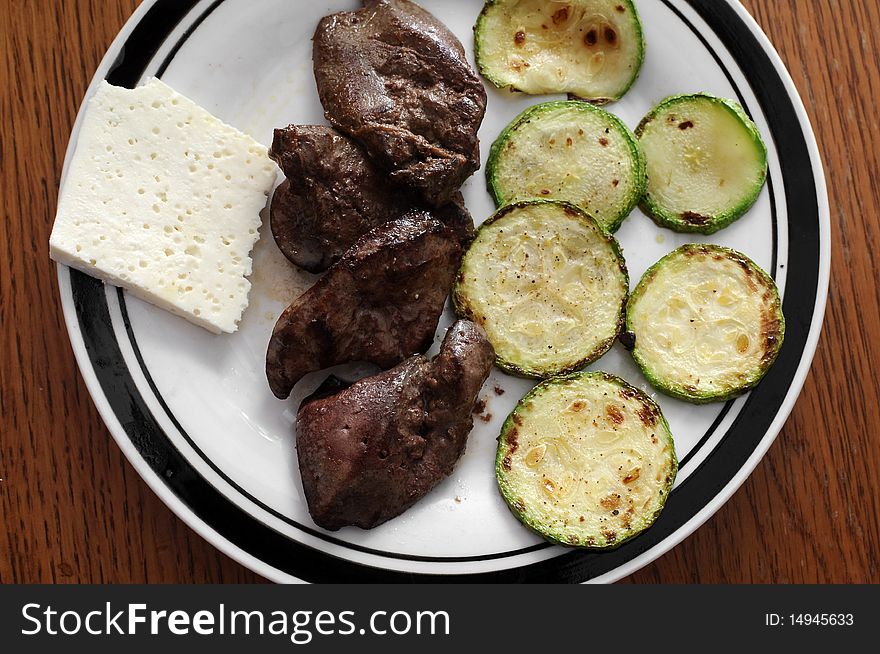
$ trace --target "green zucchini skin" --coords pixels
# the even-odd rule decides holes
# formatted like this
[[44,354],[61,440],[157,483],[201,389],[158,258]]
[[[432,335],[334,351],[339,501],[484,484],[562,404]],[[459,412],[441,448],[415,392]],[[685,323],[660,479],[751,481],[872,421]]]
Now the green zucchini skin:
[[[705,93],[673,95],[663,100],[642,119],[635,130],[635,134],[641,141],[649,125],[662,116],[671,116],[669,112],[680,106],[690,103],[708,103],[725,110],[738,121],[748,142],[752,144],[757,151],[759,173],[758,178],[752,186],[751,191],[745,194],[734,204],[726,209],[708,215],[697,211],[674,211],[667,207],[652,190],[652,185],[650,173],[651,163],[649,158],[648,163],[649,175],[647,189],[639,204],[640,208],[660,226],[682,233],[697,233],[710,235],[726,227],[744,215],[756,202],[765,184],[768,170],[767,149],[757,127],[737,102]],[[689,121],[683,120],[679,125],[686,125]],[[643,151],[648,151],[643,145]]]
[[[614,233],[631,213],[644,194],[647,182],[645,156],[635,135],[622,120],[613,114],[591,104],[570,100],[540,103],[525,110],[506,127],[492,145],[486,167],[487,187],[498,208],[512,202],[531,198],[564,200],[580,207],[608,231]],[[565,180],[569,173],[577,169],[577,163],[566,164],[566,149],[540,145],[545,164],[532,180],[521,175],[511,179],[502,175],[510,157],[517,156],[514,146],[528,139],[528,133],[537,124],[566,114],[571,122],[579,114],[584,115],[581,125],[571,124],[571,139],[581,139],[586,128],[588,134],[595,120],[604,126],[598,142],[589,146],[598,152],[608,147],[610,138],[616,141],[611,147],[622,147],[625,153],[620,157],[621,169],[589,166],[583,171],[592,175],[592,183],[599,177],[607,177],[602,182],[603,192],[592,192],[588,198],[575,186]],[[559,189],[543,191],[529,190],[529,185],[546,186]],[[547,171],[553,168],[553,163],[560,173],[555,176],[548,176]],[[579,161],[587,158],[569,154]],[[559,134],[560,141],[567,135]],[[583,149],[582,143],[578,142],[578,148]],[[612,199],[612,193],[619,196]],[[623,193],[621,198],[617,188]]]
[[[622,83],[612,84],[603,92],[579,83],[562,83],[539,86],[516,82],[515,76],[501,74],[504,67],[495,61],[491,49],[499,47],[495,40],[502,36],[492,34],[490,23],[493,13],[503,11],[512,4],[516,4],[516,0],[487,0],[474,26],[475,42],[475,56],[479,72],[491,83],[498,88],[535,95],[545,94],[566,93],[572,98],[598,105],[604,105],[618,100],[626,94],[638,78],[645,58],[645,39],[640,17],[633,0],[608,1],[596,0],[584,3],[580,0],[572,0],[571,5],[565,5],[569,10],[573,4],[608,5],[610,15],[619,18],[624,15],[630,16],[626,24],[632,31],[633,55]],[[541,29],[552,28],[556,16],[548,16],[549,20],[542,20]],[[513,52],[520,42],[515,37],[509,41],[508,49]],[[526,41],[534,36],[540,37],[539,30],[530,33],[522,32]],[[571,55],[584,44],[577,43],[566,53]],[[524,61],[526,70],[536,63]]]
[[[496,477],[501,495],[516,518],[532,531],[552,542],[565,546],[601,550],[613,549],[642,533],[654,523],[663,510],[679,468],[672,434],[659,406],[648,396],[619,377],[603,372],[578,372],[545,380],[524,396],[503,424],[498,441],[495,465]],[[560,416],[577,409],[578,399],[566,409],[563,405],[591,387],[603,393],[602,402],[608,402],[605,415],[590,413],[592,406],[588,400],[580,403],[587,406],[580,421],[581,433],[589,433],[592,426],[598,434],[609,426],[608,417],[616,420],[611,426],[624,428],[633,423],[640,432],[633,447],[649,453],[650,461],[641,460],[638,468],[617,468],[624,484],[637,482],[646,463],[654,476],[645,475],[640,485],[647,486],[648,499],[644,513],[622,508],[625,504],[634,505],[624,493],[614,493],[616,484],[594,486],[588,482],[584,492],[575,496],[574,501],[587,502],[587,506],[571,506],[580,517],[568,523],[563,517],[569,506],[542,508],[539,504],[553,503],[552,492],[565,485],[551,479],[548,487],[547,468],[541,475],[540,489],[531,497],[528,483],[518,483],[524,466],[536,468],[542,464],[548,447],[542,443],[534,445],[533,440],[541,441],[554,430],[541,430],[543,404],[548,403],[547,411],[553,416],[551,402],[556,402]],[[566,466],[575,466],[582,451],[569,449],[583,442],[573,430],[565,434]],[[602,457],[596,458],[595,451],[589,462],[597,467],[606,460]],[[602,453],[615,455],[620,441]],[[591,491],[603,496],[598,503],[592,501]],[[634,471],[635,481],[627,481]],[[548,489],[547,497],[542,496],[543,489]],[[572,387],[575,393],[565,397]],[[531,458],[536,450],[539,456]],[[533,473],[525,469],[526,476]]]
[[[745,255],[730,248],[709,244],[686,244],[665,256],[647,270],[630,296],[627,305],[626,331],[635,336],[635,345],[631,352],[632,357],[652,386],[665,394],[691,403],[698,404],[730,400],[751,390],[762,380],[777,358],[784,341],[785,331],[785,321],[781,302],[775,282],[763,269]],[[639,305],[651,285],[667,266],[680,260],[700,256],[710,257],[715,260],[725,259],[733,263],[752,279],[756,294],[760,292],[761,313],[759,329],[756,340],[761,343],[760,361],[743,372],[735,384],[720,384],[714,389],[700,388],[697,384],[674,378],[667,374],[662,374],[649,362],[643,344],[640,348],[640,331],[635,319]]]
[[[518,377],[541,379],[578,370],[604,355],[612,346],[623,328],[625,317],[625,309],[629,285],[629,277],[623,253],[617,240],[600,226],[594,219],[577,207],[567,202],[551,200],[529,200],[506,205],[498,210],[479,227],[469,249],[465,254],[455,280],[451,297],[454,310],[457,316],[473,321],[485,329],[496,351],[496,365],[505,372]],[[608,333],[589,350],[562,365],[538,365],[525,361],[519,356],[505,355],[505,349],[494,340],[491,325],[487,323],[487,314],[492,311],[492,307],[478,304],[472,296],[467,275],[475,249],[481,241],[481,236],[514,212],[527,209],[531,207],[547,207],[561,210],[568,216],[583,224],[595,234],[614,262],[614,274],[618,276],[621,288],[619,306],[613,326],[608,329]]]

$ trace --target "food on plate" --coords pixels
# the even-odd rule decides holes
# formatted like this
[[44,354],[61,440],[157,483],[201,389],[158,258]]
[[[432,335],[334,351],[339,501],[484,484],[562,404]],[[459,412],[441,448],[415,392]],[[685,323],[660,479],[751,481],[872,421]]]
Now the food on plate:
[[597,359],[611,347],[623,324],[623,312],[629,285],[627,269],[618,242],[591,217],[575,206],[564,202],[535,200],[516,203],[500,209],[479,228],[473,243],[463,258],[453,293],[453,301],[458,315],[474,321],[484,328],[496,352],[498,367],[513,374],[541,378],[571,371]]
[[639,17],[632,0],[487,0],[475,26],[476,59],[480,73],[496,86],[530,94],[568,93],[582,99],[601,104],[616,100],[623,96],[638,76],[644,57],[644,40]]
[[651,526],[662,510],[673,484],[678,466],[671,433],[658,405],[643,392],[615,376],[601,372],[582,372],[548,380],[538,385],[522,399],[503,425],[497,450],[496,475],[501,493],[515,516],[527,526],[549,540],[565,545],[598,549],[615,547]]
[[469,65],[462,45],[449,29],[428,12],[408,0],[364,0],[364,7],[356,11],[333,14],[321,20],[314,37],[314,70],[321,102],[331,123],[361,143],[374,161],[389,174],[392,182],[415,189],[432,205],[439,206],[448,202],[461,185],[480,165],[478,134],[486,106],[486,92],[479,78]]
[[402,513],[448,476],[465,449],[467,437],[473,426],[472,408],[493,363],[493,351],[482,330],[471,322],[459,321],[449,329],[437,356],[430,360],[421,355],[413,356],[389,371],[360,380],[344,390],[320,399],[306,400],[300,407],[297,420],[297,451],[303,485],[310,513],[318,526],[333,530],[349,525],[372,528]]
[[566,200],[580,207],[609,231],[615,231],[635,207],[645,190],[645,166],[644,157],[634,135],[620,119],[603,109],[579,101],[560,101],[538,104],[524,111],[504,130],[492,146],[486,170],[489,188],[498,206],[525,199],[538,198]]
[[294,385],[307,373],[350,361],[367,361],[388,369],[415,353],[424,351],[431,345],[437,325],[461,258],[461,249],[457,235],[425,211],[415,211],[400,219],[387,222],[363,235],[315,285],[291,304],[282,314],[275,325],[268,348],[266,370],[271,391],[281,399],[288,397]]
[[783,343],[785,323],[776,284],[760,267],[744,255],[731,249],[715,245],[687,244],[664,257],[647,271],[630,297],[627,309],[627,329],[635,338],[632,356],[650,382],[661,391],[687,401],[698,403],[729,399],[754,387],[763,377],[774,362]]
[[[385,174],[378,170],[357,143],[331,127],[291,125],[283,129],[276,129],[269,154],[279,165],[288,179],[275,191],[271,208],[271,226],[277,245],[290,261],[311,272],[321,272],[337,261],[356,240],[371,229],[390,220],[395,219],[424,204],[418,197],[392,185]],[[456,193],[450,203],[434,211],[433,215],[460,234],[463,248],[473,237],[473,221],[465,207],[460,193]]]
[[136,89],[119,88],[102,81],[86,109],[76,147],[60,196],[57,214],[50,239],[50,256],[56,261],[123,288],[134,295],[216,333],[235,331],[248,301],[251,249],[259,237],[260,215],[276,177],[276,169],[262,144],[224,123],[159,80],[152,79]]
[[648,182],[641,206],[658,224],[680,232],[714,233],[741,217],[756,201],[766,180],[767,170],[767,149],[756,126],[736,102],[702,93],[672,96],[664,100],[641,121],[636,132],[646,157]]

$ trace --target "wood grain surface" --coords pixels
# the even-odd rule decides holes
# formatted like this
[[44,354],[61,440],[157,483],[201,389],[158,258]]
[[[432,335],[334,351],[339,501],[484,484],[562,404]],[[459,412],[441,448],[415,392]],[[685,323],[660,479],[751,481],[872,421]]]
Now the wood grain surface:
[[[0,582],[260,582],[260,578],[226,557],[194,533],[154,495],[126,461],[100,419],[75,364],[61,314],[54,266],[46,256],[62,162],[74,117],[89,80],[111,40],[138,3],[134,0],[2,1],[2,62],[0,66],[0,196],[4,215],[0,225],[0,333]],[[631,582],[880,582],[880,503],[878,499],[880,460],[880,210],[880,128],[876,103],[880,95],[880,5],[874,0],[748,0],[744,2],[780,52],[801,93],[816,130],[829,184],[833,238],[833,270],[825,325],[812,371],[791,417],[773,447],[741,489],[707,524],[661,559],[626,579]]]

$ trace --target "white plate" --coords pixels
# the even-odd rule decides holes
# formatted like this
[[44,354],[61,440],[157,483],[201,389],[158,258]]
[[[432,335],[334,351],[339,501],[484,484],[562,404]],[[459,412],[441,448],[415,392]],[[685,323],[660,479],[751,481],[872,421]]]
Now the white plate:
[[[264,375],[265,350],[273,324],[285,305],[315,278],[295,272],[279,253],[265,225],[256,251],[251,302],[238,334],[217,337],[77,272],[59,266],[59,280],[69,335],[87,385],[114,438],[149,485],[186,522],[218,548],[264,576],[277,581],[428,580],[451,574],[469,581],[613,581],[641,567],[684,539],[727,500],[763,456],[790,412],[807,373],[821,327],[829,274],[829,219],[823,172],[808,120],[790,78],[766,38],[740,5],[719,0],[638,0],[647,40],[646,62],[637,82],[623,99],[607,107],[632,127],[660,99],[674,93],[702,91],[737,99],[753,117],[769,145],[769,182],[754,208],[737,223],[710,238],[680,235],[659,228],[637,210],[618,232],[634,284],[649,265],[685,241],[714,242],[741,250],[773,275],[783,295],[788,331],[778,362],[755,392],[731,402],[695,407],[655,393],[619,345],[590,368],[616,373],[650,393],[660,403],[674,434],[681,470],[664,512],[652,528],[613,551],[600,553],[569,550],[546,543],[517,523],[497,492],[493,471],[495,439],[503,419],[532,384],[494,371],[484,390],[490,421],[477,420],[466,451],[451,477],[403,515],[369,532],[349,527],[333,534],[316,527],[307,515],[292,442],[296,403],[327,375],[314,373],[298,386],[292,399],[281,403],[270,394]],[[275,126],[324,122],[312,75],[310,38],[321,15],[358,6],[354,0],[261,0],[149,0],[143,3],[115,40],[95,76],[89,94],[100,79],[129,87],[154,74],[226,121],[268,144]],[[483,161],[500,130],[525,107],[545,99],[489,90],[489,107],[481,132]],[[476,0],[425,0],[421,3],[451,27],[472,55],[472,26],[483,3]],[[494,209],[480,172],[464,185],[465,200],[478,223]],[[437,334],[441,337],[452,318],[447,309]],[[67,161],[76,146],[80,116],[72,136]]]

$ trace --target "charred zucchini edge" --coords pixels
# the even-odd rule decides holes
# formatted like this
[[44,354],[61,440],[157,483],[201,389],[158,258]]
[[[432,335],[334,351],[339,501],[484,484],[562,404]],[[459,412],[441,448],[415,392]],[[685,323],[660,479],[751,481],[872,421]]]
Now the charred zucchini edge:
[[[496,478],[501,494],[512,513],[521,523],[535,533],[550,541],[564,546],[600,550],[614,549],[642,533],[653,525],[665,506],[678,472],[678,462],[673,438],[669,425],[660,408],[647,394],[615,375],[600,371],[596,372],[578,372],[549,379],[540,383],[523,397],[502,425],[498,441],[495,464]],[[583,379],[596,380],[609,383],[609,387],[616,388],[621,396],[639,400],[646,408],[646,414],[655,417],[652,435],[664,439],[670,455],[668,475],[659,491],[660,500],[654,511],[642,517],[636,526],[621,538],[609,539],[604,533],[584,542],[572,535],[556,531],[530,515],[528,508],[512,490],[508,480],[513,463],[509,458],[518,446],[517,432],[525,425],[522,414],[526,411],[529,402],[539,401],[544,394],[555,386]]]
[[630,281],[625,259],[618,241],[590,216],[577,206],[564,201],[535,199],[518,202],[503,206],[480,225],[468,251],[463,256],[454,284],[451,296],[454,311],[458,317],[470,320],[479,325],[484,326],[470,305],[464,287],[462,275],[469,251],[478,240],[480,232],[503,218],[512,211],[530,206],[543,205],[557,206],[573,212],[583,221],[597,232],[609,246],[622,274],[624,291],[617,322],[613,333],[604,339],[587,355],[563,368],[546,371],[519,364],[505,358],[496,352],[496,365],[504,371],[515,376],[538,379],[542,379],[572,372],[595,361],[609,351],[624,327],[629,285]]
[[[605,229],[613,234],[639,203],[646,192],[647,181],[645,156],[634,132],[617,116],[599,107],[579,101],[563,100],[546,102],[531,106],[522,112],[507,125],[492,144],[485,171],[488,189],[497,207],[503,207],[507,202],[504,197],[516,195],[503,193],[497,174],[497,168],[505,153],[505,146],[517,130],[542,114],[548,114],[560,109],[575,109],[600,116],[606,120],[609,127],[614,128],[627,144],[631,155],[629,173],[634,179],[632,194],[628,202],[619,209],[609,220],[596,218],[586,208],[573,203],[594,219]],[[555,199],[551,196],[536,199]]]
[[[635,345],[630,352],[635,362],[651,385],[665,394],[691,403],[698,404],[730,400],[751,390],[763,379],[777,358],[784,341],[785,329],[785,321],[781,302],[775,282],[762,268],[744,254],[727,247],[709,244],[685,244],[666,255],[648,269],[630,295],[627,304],[626,332],[635,334]],[[683,253],[689,251],[714,252],[722,254],[755,273],[771,292],[774,317],[777,330],[772,336],[772,346],[765,354],[762,360],[762,366],[745,382],[728,390],[714,393],[699,393],[673,381],[663,379],[652,371],[639,354],[638,334],[632,331],[631,317],[632,309],[642,296],[647,287],[665,263]]]
[[672,95],[664,99],[644,117],[633,132],[640,140],[646,126],[669,107],[684,101],[695,100],[706,100],[726,109],[739,120],[760,153],[762,169],[761,181],[755,185],[753,192],[728,210],[710,217],[705,225],[697,225],[687,222],[679,214],[667,209],[653,199],[647,188],[639,204],[640,209],[659,225],[681,233],[696,233],[710,235],[728,226],[743,216],[756,202],[766,182],[768,171],[768,157],[767,148],[756,125],[737,102],[706,93],[696,93]]
[[[644,63],[646,44],[641,18],[633,0],[621,0],[612,4],[626,7],[630,11],[633,18],[632,22],[638,44],[636,58],[633,64],[633,71],[626,84],[612,97],[587,97],[570,92],[566,89],[555,90],[533,95],[540,95],[558,93],[568,93],[571,99],[590,103],[594,105],[604,105],[617,101],[629,91],[640,75]],[[507,89],[517,92],[523,92],[514,85],[504,82],[497,77],[486,64],[486,57],[483,52],[484,44],[485,22],[489,13],[494,6],[502,4],[508,0],[486,0],[473,28],[475,36],[474,40],[475,58],[478,70],[483,77],[498,89]]]

